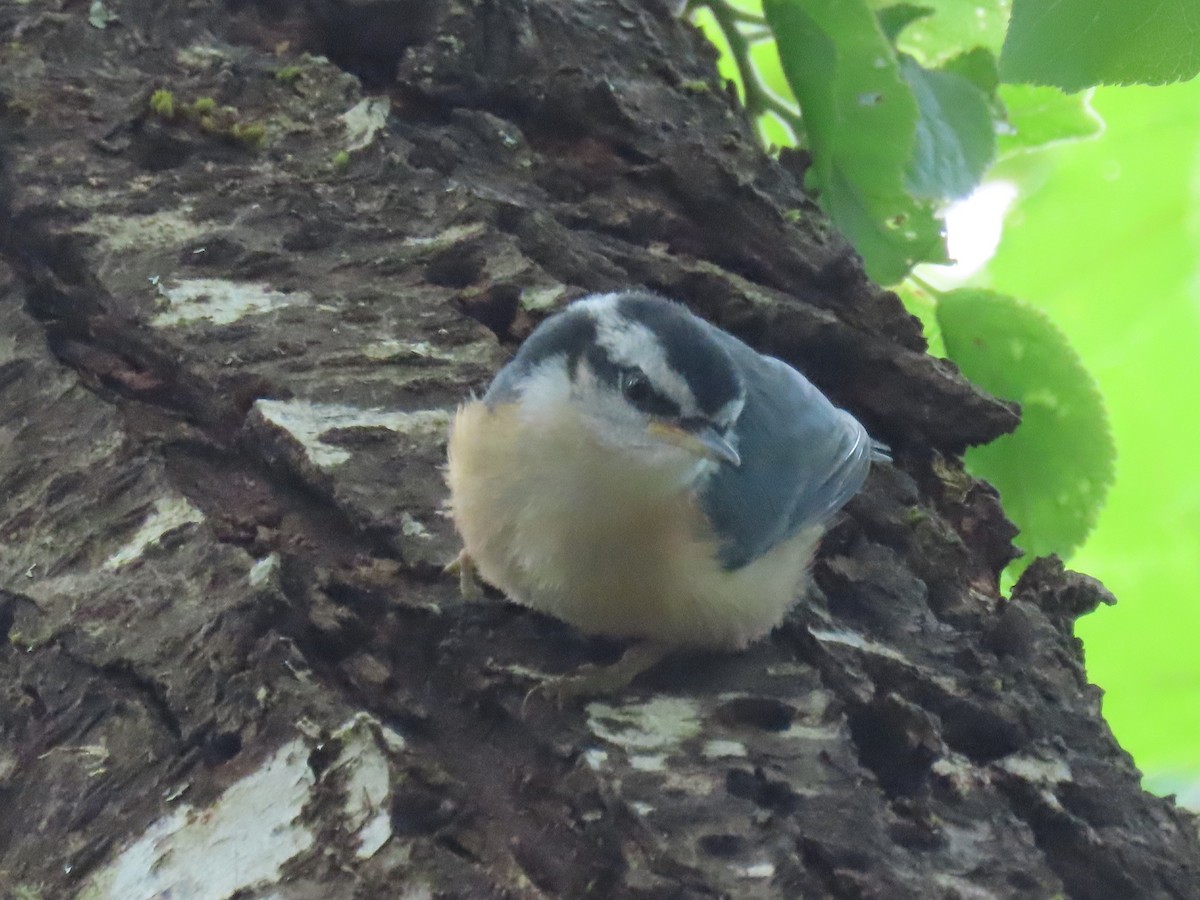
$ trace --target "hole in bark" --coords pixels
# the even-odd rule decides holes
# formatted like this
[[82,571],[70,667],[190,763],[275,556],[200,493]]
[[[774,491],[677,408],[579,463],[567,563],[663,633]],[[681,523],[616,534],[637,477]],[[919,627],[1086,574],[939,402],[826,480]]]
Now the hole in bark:
[[718,720],[729,726],[746,726],[772,732],[781,732],[790,727],[796,716],[796,709],[774,698],[756,697],[743,697],[734,699],[720,705],[716,712]]
[[734,857],[742,853],[746,846],[746,839],[738,835],[728,834],[711,834],[701,836],[697,842],[699,850],[706,855],[723,858],[729,858]]
[[429,40],[434,34],[443,5],[442,0],[380,0],[369,2],[334,2],[315,16],[315,40],[321,51],[340,67],[361,78],[367,86],[383,86],[395,80],[397,66],[406,49]]
[[398,836],[415,836],[435,833],[451,823],[458,811],[458,806],[452,799],[443,795],[430,786],[415,780],[411,780],[396,791],[393,800],[391,814],[393,828]]
[[238,732],[220,732],[211,736],[201,749],[203,762],[210,767],[216,767],[234,758],[242,750],[242,740]]
[[744,769],[732,769],[727,773],[726,788],[731,795],[752,801],[757,805],[784,815],[790,814],[798,807],[799,798],[786,782],[768,779],[762,769],[758,768],[751,772]]
[[328,740],[316,745],[309,754],[307,761],[309,768],[318,779],[338,757],[343,749],[343,742],[339,740]]
[[466,247],[456,246],[437,254],[427,265],[424,272],[424,277],[427,282],[444,287],[463,288],[475,283],[480,277],[483,271],[485,259],[483,248],[476,246]]
[[962,700],[952,700],[943,707],[934,709],[943,722],[943,736],[947,744],[955,750],[964,754],[974,762],[982,764],[990,762],[1017,751],[1026,743],[1026,736],[1021,726],[987,709]]
[[398,63],[408,47],[425,42],[434,35],[444,4],[443,0],[327,0],[321,3],[296,3],[279,0],[225,0],[225,8],[234,15],[248,11],[250,15],[241,17],[240,36],[243,41],[267,47],[289,37],[306,49],[326,56],[341,68],[360,78],[368,87],[381,87],[394,81]]
[[924,741],[922,733],[930,724],[919,720],[910,708],[899,703],[882,701],[862,706],[849,713],[848,722],[861,764],[873,772],[887,795],[891,798],[914,795],[924,790],[935,754]]
[[192,141],[170,132],[163,126],[156,123],[146,122],[135,133],[131,148],[134,157],[140,166],[151,172],[161,172],[182,166],[189,160],[196,149],[196,144]]
[[484,294],[464,301],[460,306],[462,312],[486,327],[502,339],[507,339],[518,312],[521,292],[517,286],[509,284],[495,284]]

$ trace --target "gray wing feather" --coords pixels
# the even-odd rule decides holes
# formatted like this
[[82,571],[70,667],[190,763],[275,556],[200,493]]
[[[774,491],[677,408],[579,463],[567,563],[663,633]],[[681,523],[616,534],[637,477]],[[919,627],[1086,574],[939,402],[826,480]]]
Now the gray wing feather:
[[712,333],[721,341],[742,371],[746,386],[746,404],[735,428],[742,464],[738,467],[723,466],[706,484],[700,499],[722,542],[721,557],[726,568],[739,568],[802,529],[826,521],[859,490],[867,476],[872,458],[885,458],[886,449],[872,440],[859,422],[848,413],[836,407],[810,382],[784,362],[759,354],[735,338],[714,328]]

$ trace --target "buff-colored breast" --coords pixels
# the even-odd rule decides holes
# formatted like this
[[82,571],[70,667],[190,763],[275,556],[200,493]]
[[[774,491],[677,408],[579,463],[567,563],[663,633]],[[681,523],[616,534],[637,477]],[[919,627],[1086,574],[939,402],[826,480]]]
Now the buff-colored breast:
[[622,455],[601,443],[568,411],[533,423],[523,420],[514,404],[489,408],[478,400],[460,407],[450,439],[448,476],[454,520],[481,577],[514,600],[561,619],[587,633],[648,639],[674,645],[736,649],[766,634],[780,622],[802,587],[821,528],[806,529],[737,571],[724,570],[715,556],[715,538],[693,495],[659,472],[632,467]]

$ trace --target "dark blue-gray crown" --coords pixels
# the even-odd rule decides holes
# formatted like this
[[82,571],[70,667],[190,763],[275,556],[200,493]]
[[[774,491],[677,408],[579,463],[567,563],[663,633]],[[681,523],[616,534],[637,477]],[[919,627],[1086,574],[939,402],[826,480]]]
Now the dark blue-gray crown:
[[[666,416],[695,415],[710,418],[727,412],[732,404],[744,396],[744,386],[732,358],[713,336],[712,329],[681,305],[644,290],[633,290],[620,293],[587,297],[545,320],[530,336],[488,392],[488,399],[502,402],[518,380],[549,358],[564,357],[568,372],[573,374],[583,358],[596,377],[616,388],[649,374],[649,390],[629,397],[647,413]],[[675,397],[654,381],[653,372],[642,371],[639,345],[633,338],[629,347],[620,346],[627,329],[640,329],[650,334],[669,371],[680,379],[690,392],[690,398]]]

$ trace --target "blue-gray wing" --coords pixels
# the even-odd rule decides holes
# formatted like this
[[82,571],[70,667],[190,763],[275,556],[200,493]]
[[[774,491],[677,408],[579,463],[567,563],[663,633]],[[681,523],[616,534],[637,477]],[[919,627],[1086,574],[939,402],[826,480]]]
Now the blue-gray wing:
[[885,458],[885,448],[870,439],[862,425],[850,414],[834,406],[815,386],[784,362],[759,354],[733,337],[714,329],[742,372],[746,387],[746,403],[735,427],[741,466],[723,466],[709,481],[701,495],[704,508],[722,541],[721,558],[727,569],[739,568],[804,528],[825,522],[859,490],[868,474],[872,457]]

